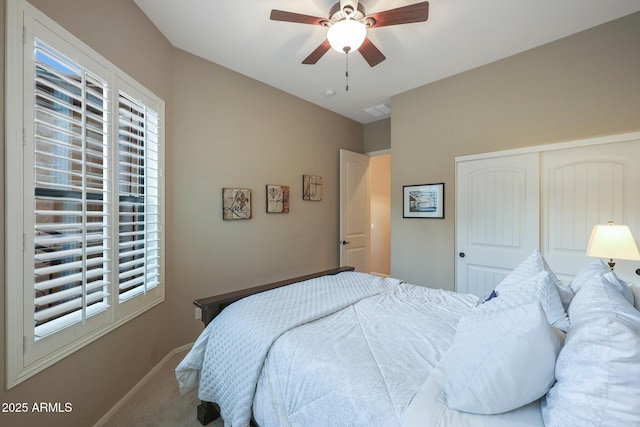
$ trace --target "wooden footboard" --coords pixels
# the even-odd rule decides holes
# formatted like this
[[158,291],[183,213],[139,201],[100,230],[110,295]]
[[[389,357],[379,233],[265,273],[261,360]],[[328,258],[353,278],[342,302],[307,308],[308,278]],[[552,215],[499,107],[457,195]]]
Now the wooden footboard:
[[241,290],[210,297],[194,300],[194,305],[202,310],[202,320],[205,326],[222,311],[225,307],[242,298],[261,292],[299,282],[323,276],[336,274],[347,271],[354,271],[354,267],[345,266],[320,272],[297,277]]
[[[206,327],[226,306],[247,296],[299,282],[327,275],[334,275],[343,272],[350,271],[354,271],[354,267],[345,266],[280,281],[232,292],[206,298],[198,299],[193,302],[195,306],[201,309],[202,314],[201,318]],[[202,401],[197,408],[197,417],[201,424],[205,425],[220,417],[219,408],[217,404],[210,402]]]

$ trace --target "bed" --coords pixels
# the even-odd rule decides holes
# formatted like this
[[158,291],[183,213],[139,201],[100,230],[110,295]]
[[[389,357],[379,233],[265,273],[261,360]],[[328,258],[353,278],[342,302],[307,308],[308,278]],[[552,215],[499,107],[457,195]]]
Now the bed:
[[226,427],[267,426],[395,426],[412,427],[591,426],[640,425],[640,313],[634,306],[633,289],[618,279],[602,261],[590,262],[567,286],[557,279],[538,251],[534,251],[485,298],[417,286],[392,278],[383,278],[342,268],[196,301],[203,310],[204,330],[175,371],[183,395],[196,388],[202,403],[198,408],[198,419],[204,424],[221,415]]

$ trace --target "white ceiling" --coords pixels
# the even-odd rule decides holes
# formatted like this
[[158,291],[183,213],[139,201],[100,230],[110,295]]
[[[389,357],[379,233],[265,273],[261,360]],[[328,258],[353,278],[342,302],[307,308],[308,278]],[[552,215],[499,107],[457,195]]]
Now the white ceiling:
[[[424,22],[369,29],[368,37],[386,55],[386,60],[372,69],[356,51],[349,55],[349,90],[345,91],[345,55],[330,49],[315,66],[300,64],[326,37],[326,27],[269,20],[271,8],[326,18],[330,8],[339,0],[226,0],[133,0],[174,46],[362,123],[368,123],[388,116],[375,117],[365,112],[367,108],[385,103],[389,105],[392,96],[429,83],[503,58],[629,14],[640,11],[640,0],[430,0],[429,20]],[[369,14],[415,3],[419,0],[361,0]],[[327,96],[326,91],[334,91],[335,95]]]

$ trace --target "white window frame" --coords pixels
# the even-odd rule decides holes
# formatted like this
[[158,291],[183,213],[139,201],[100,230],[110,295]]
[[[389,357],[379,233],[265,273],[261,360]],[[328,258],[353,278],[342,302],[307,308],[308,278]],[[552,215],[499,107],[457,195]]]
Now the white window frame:
[[[7,0],[6,27],[5,137],[6,253],[5,291],[6,299],[6,388],[9,389],[130,320],[164,301],[164,173],[164,101],[138,83],[70,33],[23,0]],[[99,74],[106,83],[109,96],[109,139],[112,171],[111,212],[111,245],[109,256],[113,264],[109,276],[111,286],[105,310],[98,315],[86,318],[81,324],[67,327],[44,338],[34,339],[34,265],[33,261],[34,241],[33,223],[34,195],[34,182],[27,172],[33,169],[33,98],[23,94],[33,93],[34,63],[33,47],[36,37],[86,69]],[[160,258],[155,270],[159,271],[159,279],[129,298],[118,292],[118,160],[118,107],[120,94],[125,94],[127,98],[144,109],[149,108],[158,116],[157,205],[154,226],[159,237],[154,252],[154,258]]]

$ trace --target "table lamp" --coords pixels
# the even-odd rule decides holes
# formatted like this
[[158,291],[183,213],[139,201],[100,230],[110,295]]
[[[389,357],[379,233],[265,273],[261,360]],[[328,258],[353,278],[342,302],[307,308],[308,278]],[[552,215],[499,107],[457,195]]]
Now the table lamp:
[[609,265],[612,271],[615,265],[614,259],[635,260],[640,260],[640,253],[630,229],[627,225],[614,225],[612,220],[608,224],[602,225],[594,225],[587,248],[586,254],[590,257],[609,258]]

